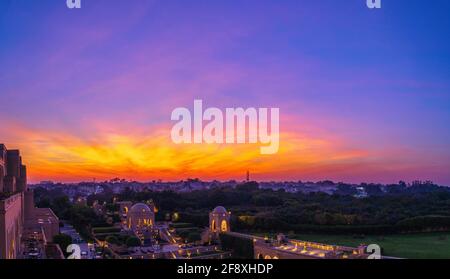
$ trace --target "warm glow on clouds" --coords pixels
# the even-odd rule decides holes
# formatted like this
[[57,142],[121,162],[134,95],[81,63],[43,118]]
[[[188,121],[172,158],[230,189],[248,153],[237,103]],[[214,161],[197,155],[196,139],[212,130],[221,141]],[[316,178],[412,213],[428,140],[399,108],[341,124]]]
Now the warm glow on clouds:
[[248,168],[253,176],[263,179],[274,174],[273,179],[283,179],[283,176],[277,177],[276,173],[289,172],[293,175],[302,173],[302,169],[325,164],[336,164],[361,158],[365,156],[366,152],[355,150],[340,150],[335,141],[310,138],[294,133],[282,133],[279,152],[274,155],[261,155],[259,151],[259,144],[235,144],[231,145],[205,144],[185,144],[177,145],[170,142],[170,126],[160,127],[151,132],[140,132],[133,134],[103,132],[89,139],[85,139],[72,135],[49,131],[35,131],[16,126],[8,128],[22,139],[21,148],[24,159],[29,168],[29,176],[32,181],[51,179],[59,181],[73,181],[97,179],[110,179],[116,177],[145,181],[157,179],[172,180],[185,179],[191,177],[198,177],[204,179],[243,179]]

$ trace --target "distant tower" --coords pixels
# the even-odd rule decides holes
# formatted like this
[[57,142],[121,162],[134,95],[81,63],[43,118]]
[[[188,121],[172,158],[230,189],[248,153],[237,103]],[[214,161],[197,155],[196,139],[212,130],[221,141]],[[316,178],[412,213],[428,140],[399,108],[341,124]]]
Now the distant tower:
[[246,181],[249,182],[250,180],[250,173],[247,169],[246,176]]

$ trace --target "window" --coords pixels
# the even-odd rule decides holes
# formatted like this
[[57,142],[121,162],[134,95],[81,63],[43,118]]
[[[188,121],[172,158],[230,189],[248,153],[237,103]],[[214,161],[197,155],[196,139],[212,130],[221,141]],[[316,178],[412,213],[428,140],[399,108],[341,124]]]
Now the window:
[[224,232],[228,231],[228,225],[226,220],[222,220],[221,225],[221,231]]

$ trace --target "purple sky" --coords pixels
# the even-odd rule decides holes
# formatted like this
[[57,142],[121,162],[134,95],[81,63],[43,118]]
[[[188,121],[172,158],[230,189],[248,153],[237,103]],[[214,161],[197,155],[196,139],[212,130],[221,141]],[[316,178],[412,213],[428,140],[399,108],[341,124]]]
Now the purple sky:
[[[218,1],[84,0],[80,10],[67,10],[64,0],[2,0],[0,4],[0,96],[3,104],[0,115],[0,140],[13,148],[20,148],[31,166],[30,175],[35,179],[70,179],[64,175],[69,167],[77,169],[74,179],[83,179],[96,174],[94,155],[82,156],[72,149],[68,158],[67,147],[76,141],[78,145],[100,149],[107,134],[126,136],[134,139],[170,128],[170,113],[176,106],[192,107],[194,98],[203,99],[206,106],[227,107],[277,107],[281,109],[281,131],[292,136],[285,138],[286,145],[301,146],[303,142],[326,142],[326,151],[313,149],[305,151],[309,160],[301,161],[302,149],[293,147],[290,151],[279,155],[282,163],[255,167],[259,179],[336,179],[348,181],[370,181],[395,182],[399,180],[427,179],[450,185],[450,38],[449,0],[384,1],[382,10],[367,10],[365,0],[267,1]],[[182,175],[195,176],[195,167],[184,169],[192,154],[185,150],[176,155],[185,158]],[[243,169],[267,158],[238,161]],[[160,171],[163,177],[178,177],[175,171],[168,174],[154,165],[154,176]],[[155,149],[170,148],[170,143],[160,142]],[[235,178],[237,170],[230,168],[228,177]],[[102,171],[104,176],[115,176],[114,171]],[[350,158],[342,154],[360,154]],[[143,179],[151,178],[139,172]],[[211,172],[204,177],[216,177]]]

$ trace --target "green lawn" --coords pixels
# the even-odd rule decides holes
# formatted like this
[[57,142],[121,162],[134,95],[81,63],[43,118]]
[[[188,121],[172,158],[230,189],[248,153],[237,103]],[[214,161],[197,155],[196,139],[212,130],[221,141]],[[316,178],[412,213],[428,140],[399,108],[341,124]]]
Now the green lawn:
[[396,257],[416,259],[450,259],[450,233],[423,233],[421,234],[397,235],[389,235],[380,237],[374,236],[367,236],[363,238],[355,238],[351,236],[333,235],[296,234],[293,238],[303,240],[339,245],[356,247],[361,244],[378,244],[383,250],[383,255]]

